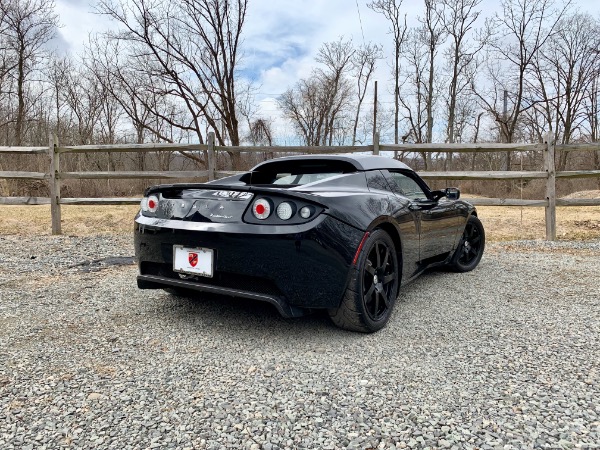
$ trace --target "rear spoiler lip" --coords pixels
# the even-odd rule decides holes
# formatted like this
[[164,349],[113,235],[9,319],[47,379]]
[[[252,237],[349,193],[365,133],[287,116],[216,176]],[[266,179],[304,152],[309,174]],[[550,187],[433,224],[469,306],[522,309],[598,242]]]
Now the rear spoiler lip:
[[224,185],[201,183],[182,183],[180,184],[170,184],[158,185],[147,188],[144,193],[145,197],[151,194],[171,190],[179,190],[194,189],[220,191],[233,191],[248,192],[256,194],[275,195],[283,197],[294,198],[299,198],[319,205],[325,208],[327,207],[320,202],[318,197],[307,192],[291,191],[289,189],[277,187],[262,187],[250,186]]
[[[209,183],[176,183],[174,184],[165,184],[152,186],[146,189],[144,195],[167,190],[176,189],[180,190],[191,189],[215,190],[222,191],[226,190],[231,191],[238,191],[249,192],[256,191],[256,187],[252,186],[236,185],[225,185]],[[264,188],[260,188],[268,191],[277,190],[281,190],[281,188]]]

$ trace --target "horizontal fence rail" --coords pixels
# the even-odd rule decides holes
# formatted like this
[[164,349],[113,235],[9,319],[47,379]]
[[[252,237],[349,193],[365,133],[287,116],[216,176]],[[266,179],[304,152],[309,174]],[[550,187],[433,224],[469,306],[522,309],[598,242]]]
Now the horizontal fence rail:
[[546,144],[518,144],[488,143],[474,144],[470,143],[458,144],[450,144],[429,143],[425,144],[394,144],[380,145],[378,150],[383,151],[423,152],[427,153],[434,152],[451,152],[460,153],[512,151],[516,152],[529,151],[542,151],[546,149]]
[[145,152],[168,151],[208,151],[208,145],[204,144],[178,144],[166,143],[164,144],[130,144],[108,145],[91,145],[56,147],[55,152],[60,154],[71,153],[93,153],[104,152],[108,153],[131,152]]
[[32,154],[48,154],[48,147],[12,147],[0,147],[0,154],[19,154],[23,155],[27,154],[31,155]]
[[49,179],[50,177],[49,173],[36,172],[12,171],[0,171],[0,179],[26,179],[35,180],[39,179],[40,180]]
[[[216,170],[216,156],[218,152],[237,153],[291,153],[314,154],[368,153],[377,155],[381,152],[435,153],[514,152],[542,151],[544,155],[544,171],[472,171],[418,172],[421,177],[428,180],[520,180],[546,179],[546,199],[535,200],[492,198],[467,198],[475,206],[503,206],[544,207],[546,219],[546,240],[556,240],[556,206],[600,206],[600,198],[590,199],[567,199],[555,198],[556,179],[600,178],[600,170],[555,172],[554,157],[556,151],[600,151],[600,143],[557,145],[548,134],[546,144],[505,144],[499,143],[465,144],[413,144],[379,145],[378,135],[374,138],[375,145],[353,146],[219,146],[214,144],[214,133],[209,133],[208,144],[143,144],[59,146],[56,137],[51,136],[48,147],[0,147],[0,154],[25,155],[48,155],[50,161],[49,172],[0,171],[0,179],[49,180],[51,197],[0,197],[0,205],[51,205],[52,234],[61,234],[61,205],[127,205],[140,203],[141,198],[65,198],[60,196],[60,181],[65,180],[97,179],[101,180],[122,179],[177,179],[186,178],[211,180],[244,172]],[[60,158],[61,154],[112,153],[118,152],[205,152],[208,170],[188,171],[98,171],[64,172],[60,171]]]
[[135,179],[182,178],[202,178],[208,176],[208,170],[203,171],[121,171],[104,171],[96,172],[92,171],[80,172],[59,172],[56,177],[59,179]]

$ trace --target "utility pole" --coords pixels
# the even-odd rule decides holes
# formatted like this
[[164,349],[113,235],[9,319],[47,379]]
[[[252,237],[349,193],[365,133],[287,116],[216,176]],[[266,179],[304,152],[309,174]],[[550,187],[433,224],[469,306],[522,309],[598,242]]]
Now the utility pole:
[[[508,143],[508,91],[504,89],[503,96],[503,116],[502,120],[503,120],[501,132],[502,134],[502,140],[504,143]],[[504,170],[509,172],[510,168],[510,160],[511,156],[509,151],[505,152]]]
[[377,132],[377,113],[378,91],[378,82],[379,81],[375,80],[374,85],[374,94],[373,115],[373,130],[372,134],[373,138],[373,142],[375,142],[375,136]]

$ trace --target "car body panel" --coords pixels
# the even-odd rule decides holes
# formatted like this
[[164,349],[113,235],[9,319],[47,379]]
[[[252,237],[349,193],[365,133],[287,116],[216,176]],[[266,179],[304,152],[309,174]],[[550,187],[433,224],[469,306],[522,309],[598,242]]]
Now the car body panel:
[[[394,239],[401,267],[401,285],[408,283],[428,267],[447,262],[458,244],[468,216],[474,213],[474,207],[463,200],[415,201],[392,189],[388,171],[401,171],[418,180],[427,196],[433,195],[426,184],[401,162],[378,156],[313,155],[278,159],[259,164],[252,171],[208,183],[160,185],[149,188],[144,196],[155,195],[160,202],[156,213],[141,212],[136,216],[134,237],[136,254],[140,270],[138,281],[139,288],[179,287],[263,300],[274,304],[283,315],[296,316],[307,310],[319,308],[335,308],[339,305],[347,284],[359,245],[365,234],[383,227]],[[278,164],[284,168],[307,162],[311,164],[327,164],[331,161],[344,172],[326,179],[302,185],[253,185],[250,180],[260,180],[266,171]],[[208,248],[213,250],[215,274],[212,279],[199,276],[182,276],[172,270],[174,245],[192,248]],[[314,215],[306,221],[297,216],[286,223],[273,215],[262,222],[250,213],[252,203],[259,198],[266,198],[273,202],[273,207],[284,201],[313,207]]]
[[192,277],[200,285],[229,287],[241,291],[255,292],[282,297],[289,305],[307,308],[329,308],[337,306],[345,288],[347,275],[357,247],[365,233],[326,215],[318,218],[310,227],[292,226],[288,229],[258,231],[256,226],[248,224],[219,224],[189,223],[147,218],[137,215],[135,232],[135,246],[141,275],[163,276],[169,278],[180,278],[172,271],[173,249],[176,244],[191,248],[209,248],[214,250],[214,279]]

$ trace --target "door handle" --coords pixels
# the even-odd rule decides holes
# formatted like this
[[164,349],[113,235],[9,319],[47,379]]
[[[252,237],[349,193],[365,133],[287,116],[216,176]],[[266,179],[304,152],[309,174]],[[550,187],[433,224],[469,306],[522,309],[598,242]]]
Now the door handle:
[[437,204],[437,202],[433,202],[429,201],[430,202],[411,202],[409,206],[409,209],[413,211],[429,211],[429,210],[434,208]]

